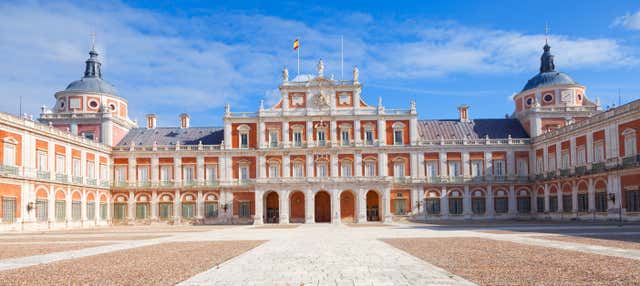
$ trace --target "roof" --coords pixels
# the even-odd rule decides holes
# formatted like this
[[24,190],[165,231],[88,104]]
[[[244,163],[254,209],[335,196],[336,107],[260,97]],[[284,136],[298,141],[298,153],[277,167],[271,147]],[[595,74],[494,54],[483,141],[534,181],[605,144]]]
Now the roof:
[[198,145],[201,141],[203,145],[217,145],[221,144],[224,138],[224,132],[222,127],[193,127],[187,128],[169,127],[167,128],[158,128],[154,129],[140,128],[131,129],[128,133],[116,146],[130,146],[132,142],[138,146],[150,146],[155,143],[158,145],[175,145],[178,141],[180,145]]
[[422,140],[458,139],[480,139],[484,138],[488,135],[489,139],[499,139],[508,138],[509,134],[513,138],[529,138],[527,133],[517,119],[508,118],[504,119],[477,119],[466,122],[462,122],[456,119],[434,120],[418,120],[418,134]]
[[526,84],[522,90],[523,91],[544,86],[560,85],[573,84],[577,83],[568,75],[561,72],[553,71],[551,72],[543,72],[539,73],[530,79]]
[[85,77],[81,79],[74,81],[67,86],[66,90],[90,91],[93,92],[105,93],[115,95],[117,94],[116,89],[110,84],[104,80],[100,78],[96,77]]

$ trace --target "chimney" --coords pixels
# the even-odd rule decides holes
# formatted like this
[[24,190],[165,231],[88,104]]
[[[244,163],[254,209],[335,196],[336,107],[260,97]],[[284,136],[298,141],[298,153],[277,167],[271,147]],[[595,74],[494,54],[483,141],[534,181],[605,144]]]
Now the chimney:
[[180,128],[182,129],[189,128],[190,122],[190,118],[188,114],[184,113],[182,114],[180,114]]
[[459,112],[459,118],[460,122],[469,122],[469,116],[468,114],[469,106],[465,105],[462,105],[457,108]]
[[157,124],[157,116],[154,114],[148,114],[146,115],[147,121],[147,128],[150,129],[155,129]]

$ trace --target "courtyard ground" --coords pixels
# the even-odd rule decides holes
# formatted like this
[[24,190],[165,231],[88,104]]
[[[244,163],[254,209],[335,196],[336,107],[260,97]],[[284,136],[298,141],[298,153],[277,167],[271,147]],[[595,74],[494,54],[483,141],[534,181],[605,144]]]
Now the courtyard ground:
[[0,234],[0,285],[175,285],[326,285],[638,285],[640,269],[640,225],[630,224],[620,227],[614,224],[567,222],[538,222],[500,221],[496,222],[463,222],[430,224],[404,223],[351,225],[311,224],[284,226],[176,226],[162,225],[140,226],[117,226],[108,228],[47,232]]

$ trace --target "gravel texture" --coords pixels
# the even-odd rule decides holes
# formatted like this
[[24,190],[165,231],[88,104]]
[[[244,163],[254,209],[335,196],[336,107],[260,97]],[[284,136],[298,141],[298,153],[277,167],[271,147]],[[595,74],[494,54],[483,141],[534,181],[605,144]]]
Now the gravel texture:
[[263,241],[229,241],[225,242],[173,242],[119,251],[98,255],[5,271],[0,272],[0,285],[173,285],[260,245]]
[[538,246],[531,246],[511,242],[497,241],[479,238],[404,238],[402,239],[385,239],[384,241],[415,256],[444,269],[481,285],[638,285],[640,280],[640,263],[634,260],[572,251],[554,249]]
[[626,249],[633,249],[640,250],[640,236],[634,235],[617,235],[597,236],[597,238],[591,238],[589,237],[556,235],[554,236],[549,236],[537,237],[535,238],[550,240],[561,241],[575,243],[579,243],[591,245],[597,245],[601,246],[621,248]]
[[[4,259],[22,257],[37,255],[47,254],[49,253],[76,250],[84,248],[100,246],[110,244],[108,243],[79,243],[77,244],[22,244],[14,244],[0,245],[0,260]],[[0,280],[0,285],[3,284]]]
[[301,225],[293,224],[282,225],[278,224],[266,224],[268,225],[255,226],[254,229],[293,229],[298,227]]

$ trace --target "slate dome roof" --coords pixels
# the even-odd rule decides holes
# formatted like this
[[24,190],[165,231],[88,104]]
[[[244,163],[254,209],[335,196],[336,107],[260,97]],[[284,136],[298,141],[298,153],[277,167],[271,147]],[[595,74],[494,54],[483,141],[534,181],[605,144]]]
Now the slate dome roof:
[[104,93],[115,95],[118,94],[114,86],[102,79],[101,68],[101,64],[98,58],[98,54],[93,48],[89,53],[90,57],[86,62],[86,66],[83,78],[72,82],[67,86],[65,90],[72,91],[86,91]]
[[526,83],[521,92],[527,90],[545,86],[559,85],[576,84],[576,83],[570,76],[565,73],[560,72],[555,70],[554,57],[550,52],[550,47],[547,42],[543,48],[544,51],[540,59],[541,62],[540,67],[540,72],[530,79]]

